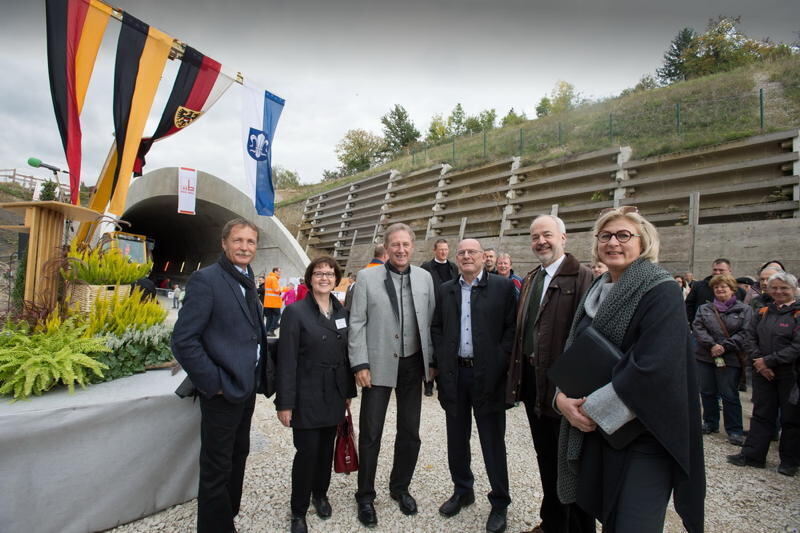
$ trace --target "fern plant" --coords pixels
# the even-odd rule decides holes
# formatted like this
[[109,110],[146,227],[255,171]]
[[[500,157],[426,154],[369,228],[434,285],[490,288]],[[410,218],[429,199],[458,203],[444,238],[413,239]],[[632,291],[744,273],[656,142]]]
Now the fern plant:
[[70,392],[74,392],[75,383],[83,387],[89,384],[92,376],[101,377],[108,366],[95,359],[95,354],[110,352],[104,337],[84,337],[86,325],[82,325],[72,318],[62,320],[58,313],[51,313],[47,321],[32,329],[25,323],[7,324],[0,337],[0,395],[11,395],[17,400],[41,394],[59,383],[66,385]]
[[79,245],[73,240],[67,253],[67,266],[61,270],[62,275],[66,281],[81,281],[93,285],[110,285],[129,284],[148,275],[152,268],[152,262],[142,263],[131,262],[118,248],[111,248],[104,251],[98,246],[93,248],[89,246]]

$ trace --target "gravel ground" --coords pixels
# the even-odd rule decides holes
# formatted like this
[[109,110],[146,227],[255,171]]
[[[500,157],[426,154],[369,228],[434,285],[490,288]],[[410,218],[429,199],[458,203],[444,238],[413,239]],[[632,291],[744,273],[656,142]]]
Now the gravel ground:
[[[436,398],[423,397],[422,429],[422,450],[410,491],[416,498],[420,510],[417,516],[405,517],[387,493],[395,421],[394,400],[390,405],[376,483],[378,497],[375,503],[379,522],[373,532],[424,532],[483,531],[490,508],[486,495],[489,490],[475,428],[472,435],[473,468],[476,479],[476,503],[449,520],[438,514],[438,507],[451,495],[452,485],[447,467],[444,416]],[[705,447],[708,488],[706,507],[706,532],[800,532],[800,477],[790,478],[776,473],[778,446],[773,444],[765,470],[735,467],[726,463],[725,455],[737,452],[738,448],[727,443],[722,434],[705,436]],[[289,531],[290,470],[294,452],[290,430],[279,425],[272,401],[259,397],[253,421],[251,452],[247,468],[242,506],[236,525],[241,533]],[[532,529],[538,522],[538,508],[542,495],[533,448],[523,406],[507,411],[507,444],[512,503],[508,513],[508,531],[514,533]],[[357,481],[356,475],[333,474],[329,496],[333,509],[333,517],[325,522],[318,519],[311,507],[308,517],[309,531],[339,532],[366,531],[357,520],[354,497]],[[147,533],[159,531],[174,533],[194,532],[197,501],[193,500],[142,519],[113,529],[114,533]],[[683,532],[679,518],[670,504],[665,532]],[[352,412],[358,427],[359,400],[354,399]],[[750,404],[745,404],[745,412],[750,413]]]

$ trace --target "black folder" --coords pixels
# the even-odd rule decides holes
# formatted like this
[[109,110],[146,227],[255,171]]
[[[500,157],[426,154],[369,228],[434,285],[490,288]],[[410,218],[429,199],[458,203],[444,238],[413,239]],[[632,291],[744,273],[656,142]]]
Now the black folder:
[[[620,349],[590,325],[585,328],[574,340],[570,347],[562,353],[548,371],[548,377],[566,395],[571,398],[582,398],[611,382],[613,369],[623,356]],[[609,444],[616,449],[622,449],[638,436],[646,430],[637,418],[626,424],[610,435],[598,427],[597,431],[602,434]]]

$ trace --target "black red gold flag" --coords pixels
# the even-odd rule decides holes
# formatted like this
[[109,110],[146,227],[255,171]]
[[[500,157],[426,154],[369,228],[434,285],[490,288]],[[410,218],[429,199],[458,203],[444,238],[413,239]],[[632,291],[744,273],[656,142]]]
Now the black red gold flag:
[[141,175],[145,161],[145,157],[153,143],[176,133],[191,124],[210,108],[230,86],[233,80],[229,77],[221,73],[221,65],[216,61],[204,55],[188,45],[184,52],[181,65],[159,123],[152,137],[142,138],[134,168],[134,175]]
[[48,64],[51,92],[56,119],[65,153],[70,174],[71,203],[78,204],[81,170],[81,128],[79,118],[98,51],[111,11],[110,7],[95,0],[46,0],[46,15]]

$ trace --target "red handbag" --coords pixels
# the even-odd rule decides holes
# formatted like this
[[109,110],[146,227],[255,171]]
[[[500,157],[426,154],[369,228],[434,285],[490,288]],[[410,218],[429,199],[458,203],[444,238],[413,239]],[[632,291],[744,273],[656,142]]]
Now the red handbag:
[[337,435],[335,443],[334,464],[334,471],[337,473],[343,473],[347,474],[358,470],[358,456],[355,441],[352,417],[348,406],[346,410],[346,414],[343,420],[339,424],[337,428]]

